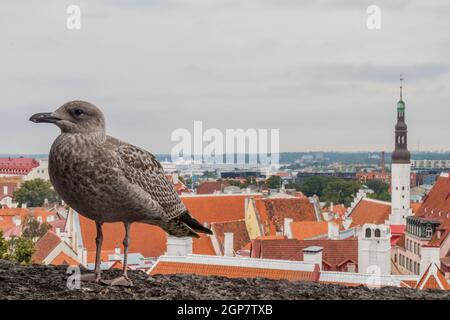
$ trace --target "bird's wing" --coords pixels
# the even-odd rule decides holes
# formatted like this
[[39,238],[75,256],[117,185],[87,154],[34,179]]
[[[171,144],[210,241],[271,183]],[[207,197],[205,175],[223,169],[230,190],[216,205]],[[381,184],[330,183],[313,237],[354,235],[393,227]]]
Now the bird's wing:
[[114,148],[119,156],[120,161],[119,165],[126,179],[131,183],[138,186],[150,196],[152,200],[157,202],[164,210],[164,214],[161,218],[167,221],[180,216],[186,211],[186,208],[175,190],[173,185],[167,178],[162,167],[153,154],[130,144],[123,142],[109,136],[107,143],[116,147]]

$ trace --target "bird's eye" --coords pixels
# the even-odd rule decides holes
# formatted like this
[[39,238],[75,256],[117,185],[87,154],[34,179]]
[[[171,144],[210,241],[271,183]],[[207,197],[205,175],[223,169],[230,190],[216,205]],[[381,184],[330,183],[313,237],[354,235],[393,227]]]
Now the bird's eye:
[[84,111],[81,109],[74,109],[73,112],[73,114],[77,116],[82,116],[80,115],[84,114]]

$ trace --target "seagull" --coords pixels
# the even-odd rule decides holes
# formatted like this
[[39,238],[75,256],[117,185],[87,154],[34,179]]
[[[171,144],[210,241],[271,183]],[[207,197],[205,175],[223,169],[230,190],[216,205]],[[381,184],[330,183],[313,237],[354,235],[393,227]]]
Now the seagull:
[[[107,135],[105,129],[105,119],[101,110],[92,103],[77,100],[66,103],[53,112],[34,114],[29,120],[35,123],[50,123],[60,127],[61,133],[52,144],[49,156],[49,171],[50,179],[56,191],[69,206],[84,216],[95,221],[97,234],[96,239],[96,256],[94,273],[83,274],[81,280],[113,285],[130,286],[134,285],[127,275],[127,259],[130,240],[130,225],[135,222],[144,223],[159,226],[168,234],[177,237],[199,237],[198,233],[212,234],[211,230],[205,227],[190,215],[170,181],[166,178],[163,168],[154,155],[140,148]],[[101,279],[101,249],[103,236],[102,229],[103,223],[122,222],[125,228],[123,273],[121,277],[107,281]]]

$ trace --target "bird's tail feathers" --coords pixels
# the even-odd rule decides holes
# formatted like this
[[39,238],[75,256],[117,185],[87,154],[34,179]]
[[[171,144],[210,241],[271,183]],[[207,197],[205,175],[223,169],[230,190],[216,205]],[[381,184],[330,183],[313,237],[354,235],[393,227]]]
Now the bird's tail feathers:
[[211,230],[205,227],[199,222],[190,215],[188,211],[185,211],[179,218],[179,220],[186,224],[189,227],[193,230],[198,232],[207,234],[211,235],[213,234]]

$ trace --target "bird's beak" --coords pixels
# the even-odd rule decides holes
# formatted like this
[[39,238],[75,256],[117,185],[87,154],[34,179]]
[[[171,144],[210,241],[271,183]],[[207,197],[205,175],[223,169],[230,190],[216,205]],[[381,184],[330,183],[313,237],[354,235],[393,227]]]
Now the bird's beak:
[[29,120],[35,123],[55,123],[60,120],[62,119],[58,117],[53,113],[38,113],[31,116]]

